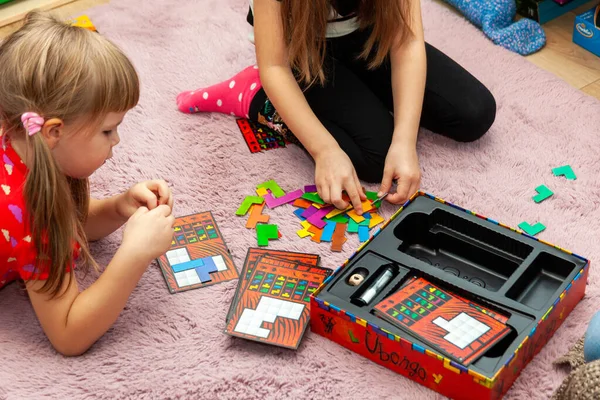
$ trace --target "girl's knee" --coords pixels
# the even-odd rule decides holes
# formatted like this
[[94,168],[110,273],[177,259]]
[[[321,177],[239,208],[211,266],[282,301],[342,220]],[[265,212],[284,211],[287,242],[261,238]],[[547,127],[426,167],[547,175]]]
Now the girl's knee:
[[465,141],[468,142],[472,142],[480,138],[490,130],[496,119],[496,100],[489,90],[485,89],[479,98],[475,106],[471,108],[467,125],[470,128]]
[[463,118],[459,134],[455,136],[457,140],[463,142],[472,142],[479,139],[489,131],[495,120],[496,116],[496,102],[494,97],[485,87],[481,94],[473,101],[466,103],[462,111]]

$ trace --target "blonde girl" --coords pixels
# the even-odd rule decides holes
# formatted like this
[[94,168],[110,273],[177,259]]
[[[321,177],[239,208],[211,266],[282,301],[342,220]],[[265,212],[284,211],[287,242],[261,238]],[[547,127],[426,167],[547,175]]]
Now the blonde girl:
[[[15,280],[23,280],[41,327],[56,350],[65,355],[78,355],[84,352],[111,327],[124,307],[129,296],[151,261],[169,248],[173,231],[172,194],[165,182],[160,180],[139,183],[124,193],[102,200],[90,199],[88,177],[112,157],[113,149],[119,142],[118,127],[127,112],[137,104],[139,95],[138,77],[132,64],[117,47],[99,34],[64,24],[44,14],[35,12],[27,15],[24,26],[0,44],[0,122],[2,131],[0,151],[0,288]],[[81,293],[72,273],[77,260],[78,268],[95,266],[87,242],[99,239],[113,232],[127,221],[122,244],[98,280]]]

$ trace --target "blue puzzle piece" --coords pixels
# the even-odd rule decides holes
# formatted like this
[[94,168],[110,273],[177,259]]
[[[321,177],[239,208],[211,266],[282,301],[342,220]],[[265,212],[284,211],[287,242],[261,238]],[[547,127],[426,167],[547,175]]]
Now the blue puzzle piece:
[[193,260],[171,266],[172,268],[175,273],[181,272],[186,270],[195,269],[204,265],[205,264],[203,260],[204,259],[195,259],[197,260]]
[[323,229],[323,231],[321,237],[321,241],[324,242],[331,242],[333,233],[335,229],[336,223],[331,221],[328,221]]
[[369,230],[368,226],[363,225],[359,225],[358,228],[358,234],[359,240],[361,243],[366,241],[369,240]]
[[365,212],[362,216],[367,220],[370,220],[372,217],[370,213],[368,212],[366,214]]
[[301,208],[298,208],[298,209],[294,211],[294,214],[303,221],[307,218],[302,217],[301,215],[305,210]]
[[215,272],[219,271],[218,270],[212,258],[208,257],[208,258],[201,259],[204,260],[204,265],[196,268],[196,271],[202,283],[206,282],[211,281],[210,274],[210,273]]

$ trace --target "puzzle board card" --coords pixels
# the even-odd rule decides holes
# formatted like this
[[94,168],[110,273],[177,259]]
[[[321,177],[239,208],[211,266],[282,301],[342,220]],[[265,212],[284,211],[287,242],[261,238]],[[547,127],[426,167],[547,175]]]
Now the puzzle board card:
[[[488,315],[503,324],[506,324],[509,318],[507,315],[503,315],[502,313],[497,311],[493,311],[489,308],[481,305],[463,297],[455,293],[452,293],[452,296],[463,301],[468,304],[472,307]],[[407,286],[417,280],[418,278],[417,276],[413,276],[401,285],[401,288]]]
[[[249,257],[250,261],[244,265],[244,269],[241,274],[227,317],[227,322],[231,318],[235,305],[238,300],[241,293],[247,286],[257,263],[261,260],[272,265],[276,265],[307,272],[321,274],[328,276],[332,273],[332,270],[314,265],[319,263],[319,258],[313,258],[311,254],[293,253],[289,254],[289,260],[283,253],[280,255],[272,255],[270,254],[260,255],[255,259],[255,254]],[[306,255],[312,257],[304,257]]]
[[240,276],[236,290],[227,315],[227,322],[230,319],[235,305],[243,288],[245,288],[253,272],[255,266],[259,258],[263,256],[267,256],[280,259],[282,260],[293,261],[303,265],[307,265],[316,267],[319,264],[320,256],[313,254],[276,250],[271,250],[259,248],[249,248]]
[[431,346],[449,357],[466,366],[476,359],[510,332],[510,328],[505,324],[481,311],[459,297],[439,288],[423,278],[418,278],[379,303],[375,307],[375,314],[396,326],[418,337]]
[[238,301],[234,306],[234,312],[226,327],[225,333],[233,336],[293,349],[297,349],[308,324],[309,320],[310,296],[330,274],[314,273],[292,268],[295,263],[288,262],[261,257],[257,262],[247,286],[241,293]]
[[198,288],[238,278],[238,272],[211,212],[203,212],[196,214],[180,217],[175,220],[174,233],[170,250],[158,258],[158,262],[170,292],[175,293]]
[[256,153],[273,149],[286,147],[286,140],[281,134],[263,125],[247,119],[240,118],[236,120],[238,126],[251,153]]

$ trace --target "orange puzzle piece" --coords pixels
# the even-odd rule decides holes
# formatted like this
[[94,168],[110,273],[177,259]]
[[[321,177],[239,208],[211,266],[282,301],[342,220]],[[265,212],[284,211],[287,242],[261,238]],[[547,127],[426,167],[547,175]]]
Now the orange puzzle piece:
[[254,229],[258,223],[268,223],[270,216],[262,213],[263,210],[266,203],[263,202],[262,204],[255,204],[251,206],[250,213],[246,224],[246,228],[250,229]]
[[309,208],[312,204],[311,202],[305,199],[299,198],[293,202],[293,206],[301,208]]
[[323,232],[323,229],[318,228],[315,226],[311,225],[307,230],[308,232],[313,233],[311,240],[317,243],[320,243],[321,241],[321,236]]
[[342,247],[346,240],[345,234],[346,228],[346,224],[336,223],[336,226],[332,238],[331,250],[337,252],[342,252]]
[[356,223],[360,223],[366,219],[362,216],[363,215],[359,216],[354,209],[352,209],[346,213],[348,217],[352,218]]

